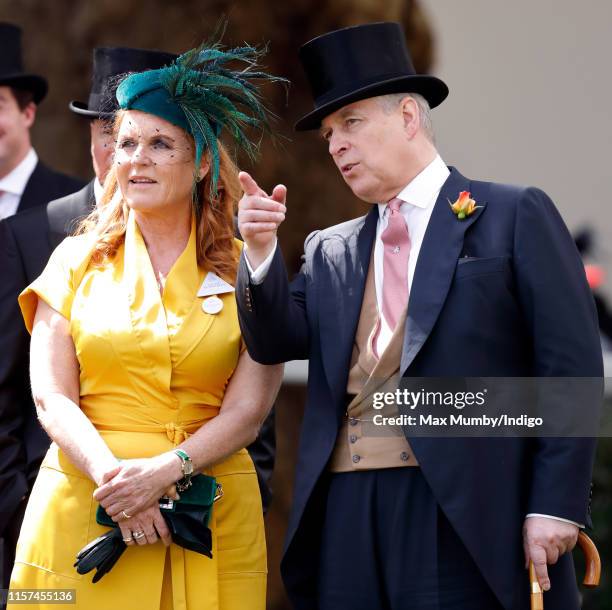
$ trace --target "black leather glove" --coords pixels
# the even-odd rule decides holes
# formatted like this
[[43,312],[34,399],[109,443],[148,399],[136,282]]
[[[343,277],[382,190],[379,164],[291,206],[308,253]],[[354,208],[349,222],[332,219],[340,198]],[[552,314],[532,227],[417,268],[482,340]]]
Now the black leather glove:
[[79,574],[86,574],[95,568],[97,569],[92,581],[94,583],[98,582],[103,576],[111,570],[126,548],[126,544],[123,540],[121,531],[118,527],[113,529],[89,543],[78,553],[76,562],[74,564]]

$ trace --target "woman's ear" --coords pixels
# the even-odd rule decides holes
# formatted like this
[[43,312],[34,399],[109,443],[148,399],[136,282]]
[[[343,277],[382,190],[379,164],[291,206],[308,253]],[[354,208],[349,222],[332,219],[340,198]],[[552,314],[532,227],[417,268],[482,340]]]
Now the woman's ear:
[[208,173],[210,168],[210,164],[208,160],[207,159],[203,157],[201,161],[198,176],[198,181],[199,181],[203,180]]

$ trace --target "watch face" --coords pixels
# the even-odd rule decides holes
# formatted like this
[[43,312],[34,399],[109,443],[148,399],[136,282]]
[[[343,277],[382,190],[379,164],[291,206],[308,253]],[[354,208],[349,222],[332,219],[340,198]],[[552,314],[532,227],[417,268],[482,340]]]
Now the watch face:
[[184,462],[184,467],[183,471],[185,475],[189,475],[193,474],[193,464],[190,459],[189,461]]

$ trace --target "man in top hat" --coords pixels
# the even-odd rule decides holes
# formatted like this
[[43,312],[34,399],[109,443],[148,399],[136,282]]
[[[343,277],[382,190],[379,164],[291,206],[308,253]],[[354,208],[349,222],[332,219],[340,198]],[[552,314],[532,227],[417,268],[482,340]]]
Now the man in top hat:
[[44,98],[47,92],[47,81],[41,76],[24,72],[22,65],[21,38],[21,28],[8,23],[0,23],[0,220],[27,209],[46,203],[51,199],[68,194],[83,185],[82,181],[52,170],[41,162],[31,145],[30,130],[35,120],[37,106]]
[[581,262],[568,231],[550,199],[541,190],[471,180],[445,165],[435,148],[429,110],[444,101],[449,89],[437,78],[415,74],[399,24],[377,23],[339,30],[314,39],[301,48],[300,57],[312,89],[316,108],[297,123],[296,130],[318,130],[345,182],[370,208],[365,216],[312,234],[306,239],[303,268],[290,285],[275,232],[284,218],[286,189],[280,184],[268,196],[246,172],[240,175],[245,194],[239,206],[239,225],[246,245],[240,264],[236,293],[243,334],[252,358],[266,364],[309,358],[308,399],[303,423],[293,503],[281,571],[295,608],[330,610],[425,609],[516,610],[529,608],[526,560],[533,559],[547,609],[577,609],[579,604],[571,553],[580,527],[590,522],[589,490],[595,441],[587,438],[476,438],[411,434],[411,426],[387,426],[385,437],[373,433],[375,391],[426,378],[565,377],[602,378],[602,359],[594,308]]

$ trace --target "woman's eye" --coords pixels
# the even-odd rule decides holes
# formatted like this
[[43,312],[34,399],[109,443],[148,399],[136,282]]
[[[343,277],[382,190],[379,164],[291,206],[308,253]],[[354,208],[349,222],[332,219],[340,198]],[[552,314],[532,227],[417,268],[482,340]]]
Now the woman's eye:
[[125,140],[120,141],[118,147],[121,149],[126,149],[134,146],[135,144],[134,140],[127,139]]
[[170,147],[164,140],[158,139],[153,141],[153,147],[157,149],[169,149]]

